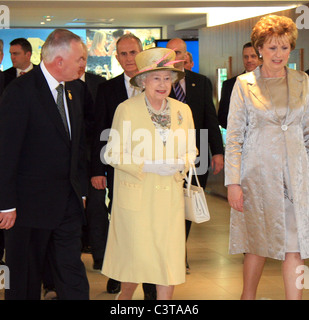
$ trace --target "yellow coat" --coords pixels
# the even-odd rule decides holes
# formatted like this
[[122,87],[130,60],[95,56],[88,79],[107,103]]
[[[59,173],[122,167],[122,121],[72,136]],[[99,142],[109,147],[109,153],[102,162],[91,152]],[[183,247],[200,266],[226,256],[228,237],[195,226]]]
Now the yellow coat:
[[[109,277],[123,282],[144,283],[151,283],[163,285],[175,285],[185,282],[185,229],[183,183],[183,179],[188,168],[188,158],[194,159],[196,155],[195,135],[188,134],[188,129],[195,129],[190,108],[186,105],[168,97],[171,113],[171,130],[165,147],[152,122],[145,103],[145,94],[143,93],[120,104],[115,113],[112,127],[119,135],[111,133],[104,157],[115,168],[113,204],[107,245],[102,273]],[[186,168],[183,173],[178,172],[173,176],[163,176],[152,173],[143,173],[143,167],[144,159],[151,160],[172,158],[177,159],[186,159]],[[182,129],[179,141],[176,137],[177,129]],[[174,140],[174,147],[170,147]],[[141,136],[147,136],[144,140]]]

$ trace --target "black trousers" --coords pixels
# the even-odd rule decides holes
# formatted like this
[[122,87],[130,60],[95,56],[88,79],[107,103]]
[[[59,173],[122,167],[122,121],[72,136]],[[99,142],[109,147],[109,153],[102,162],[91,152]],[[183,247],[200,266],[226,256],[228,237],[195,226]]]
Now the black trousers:
[[106,190],[98,190],[92,187],[91,183],[89,186],[87,203],[86,210],[86,215],[88,224],[87,226],[87,230],[89,238],[89,244],[91,248],[91,252],[94,260],[103,260],[107,241],[108,230],[109,226],[108,213],[108,209],[105,203]]
[[0,229],[0,260],[2,260],[4,256],[4,250],[5,246],[4,239],[4,230],[2,229]]
[[39,300],[41,297],[41,288],[44,269],[47,259],[51,267],[52,275],[59,300],[89,300],[89,286],[85,268],[81,258],[81,236],[82,218],[80,206],[76,195],[72,193],[68,200],[67,209],[61,222],[55,229],[51,230],[17,226],[5,231],[6,255],[6,264],[9,268],[10,274],[10,289],[5,289],[5,300]]

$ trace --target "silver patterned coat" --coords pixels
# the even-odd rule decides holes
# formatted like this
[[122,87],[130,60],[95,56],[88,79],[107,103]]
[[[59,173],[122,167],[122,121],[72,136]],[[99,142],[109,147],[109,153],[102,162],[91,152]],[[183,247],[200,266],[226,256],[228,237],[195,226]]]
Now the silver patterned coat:
[[297,234],[301,258],[304,259],[309,257],[309,163],[308,159],[309,141],[309,85],[308,76],[304,73],[287,68],[287,72],[289,99],[289,110],[283,127],[271,103],[271,97],[265,88],[259,67],[252,72],[239,76],[233,89],[228,120],[226,149],[225,154],[225,185],[234,184],[240,184],[244,194],[244,213],[231,209],[230,238],[230,254],[249,252],[261,256],[285,260],[285,215],[283,174],[286,164],[289,175],[297,228]]

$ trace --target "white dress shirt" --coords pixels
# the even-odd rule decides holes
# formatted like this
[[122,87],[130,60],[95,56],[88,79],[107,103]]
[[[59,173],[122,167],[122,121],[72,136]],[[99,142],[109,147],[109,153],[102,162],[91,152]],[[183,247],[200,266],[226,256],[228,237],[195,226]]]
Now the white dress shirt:
[[23,70],[18,68],[16,70],[17,73],[16,76],[19,77],[21,72],[25,72],[26,73],[33,69],[33,65],[31,62],[30,64],[27,68]]
[[[65,84],[64,82],[60,82],[60,83],[49,73],[44,64],[43,61],[40,64],[41,69],[48,84],[55,101],[56,104],[57,102],[57,98],[58,94],[56,88],[60,85],[58,84],[63,84],[64,88],[64,92],[65,91]],[[68,108],[66,99],[64,99],[64,104],[66,116],[67,121],[70,135],[71,137],[71,129],[70,125]],[[64,93],[63,96],[66,97],[65,92]]]

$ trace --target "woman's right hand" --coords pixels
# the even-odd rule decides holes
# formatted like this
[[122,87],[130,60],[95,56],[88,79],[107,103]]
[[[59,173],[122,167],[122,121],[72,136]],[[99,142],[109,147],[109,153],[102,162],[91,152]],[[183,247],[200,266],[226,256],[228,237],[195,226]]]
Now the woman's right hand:
[[233,185],[228,185],[228,201],[231,207],[236,210],[240,212],[243,212],[243,194],[241,186],[237,184],[231,184]]

